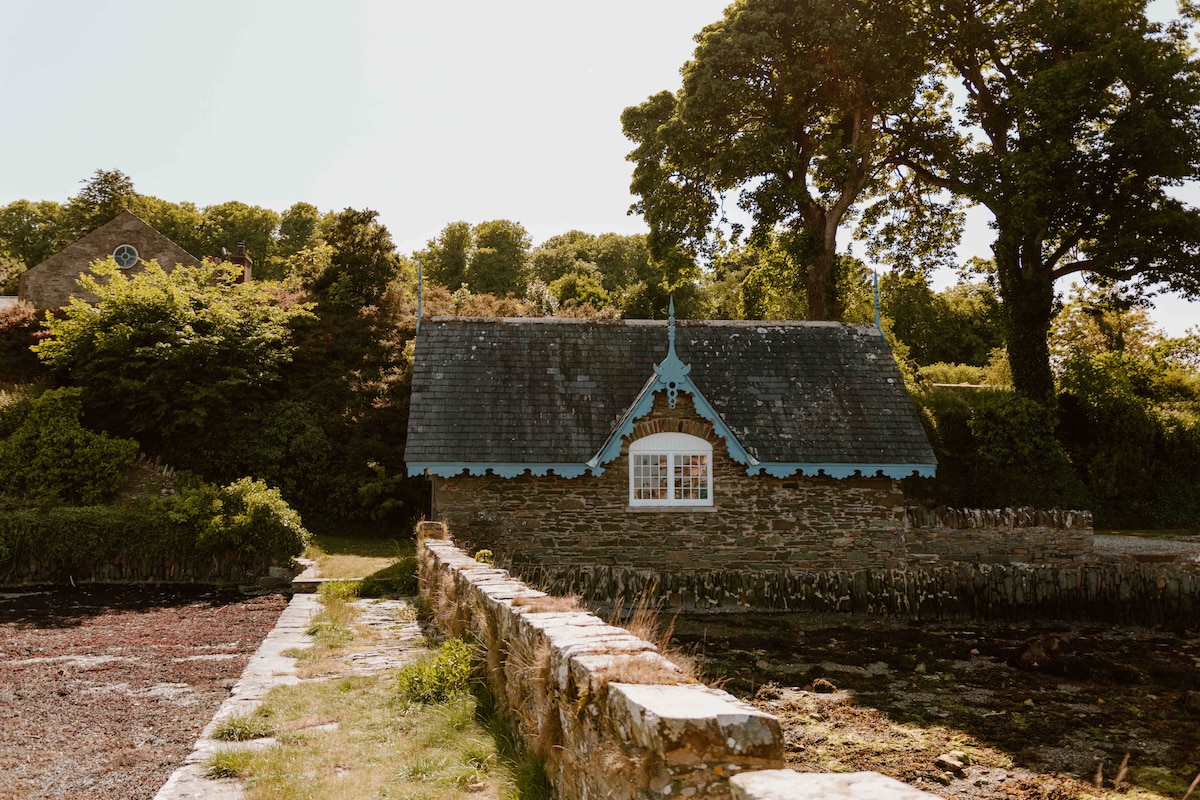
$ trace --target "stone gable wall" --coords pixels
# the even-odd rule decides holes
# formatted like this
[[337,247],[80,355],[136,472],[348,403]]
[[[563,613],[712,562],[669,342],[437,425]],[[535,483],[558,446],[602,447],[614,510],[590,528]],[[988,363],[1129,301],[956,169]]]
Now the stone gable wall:
[[[137,249],[141,262],[156,260],[164,270],[170,271],[177,265],[198,266],[200,262],[169,239],[132,214],[123,214],[88,234],[24,273],[19,280],[19,298],[34,305],[38,310],[64,307],[72,296],[94,303],[97,298],[79,288],[77,281],[80,275],[95,261],[108,258],[120,244],[131,244]],[[143,271],[145,263],[140,263],[123,272],[130,275]]]
[[[509,479],[492,476],[465,476],[434,479],[435,516],[447,523],[463,546],[490,549],[515,567],[569,568],[602,565],[667,572],[692,572],[726,568],[733,564],[752,569],[887,569],[901,566],[905,562],[903,497],[896,482],[890,479],[777,478],[747,475],[745,466],[734,462],[711,424],[696,413],[689,397],[682,394],[673,410],[660,392],[650,415],[636,424],[633,434],[623,441],[620,455],[605,467],[603,475],[573,478],[525,475]],[[628,449],[630,442],[653,433],[684,431],[713,443],[713,508],[636,509],[628,506]]]

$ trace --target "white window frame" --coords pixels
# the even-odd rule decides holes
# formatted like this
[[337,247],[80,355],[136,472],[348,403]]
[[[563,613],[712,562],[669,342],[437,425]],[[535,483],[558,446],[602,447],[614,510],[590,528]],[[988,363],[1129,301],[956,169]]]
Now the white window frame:
[[[649,435],[636,440],[629,446],[629,505],[633,507],[709,507],[713,505],[713,450],[710,442],[689,434],[669,432]],[[647,498],[638,496],[640,490],[648,490],[643,473],[655,467],[662,471],[661,477],[665,477],[665,483],[660,482],[660,487],[665,489],[665,497]],[[698,480],[689,480],[688,470],[699,466],[702,472]],[[693,498],[683,496],[689,488],[702,496]],[[658,465],[646,463],[648,457],[658,457]]]

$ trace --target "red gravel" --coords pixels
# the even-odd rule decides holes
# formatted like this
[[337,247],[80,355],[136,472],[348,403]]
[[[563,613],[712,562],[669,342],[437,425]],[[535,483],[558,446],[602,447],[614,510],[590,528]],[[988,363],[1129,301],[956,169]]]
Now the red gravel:
[[92,800],[152,798],[176,767],[181,764],[285,606],[286,598],[277,594],[252,597],[194,587],[128,587],[92,586],[15,595],[0,593],[0,800],[86,797]]

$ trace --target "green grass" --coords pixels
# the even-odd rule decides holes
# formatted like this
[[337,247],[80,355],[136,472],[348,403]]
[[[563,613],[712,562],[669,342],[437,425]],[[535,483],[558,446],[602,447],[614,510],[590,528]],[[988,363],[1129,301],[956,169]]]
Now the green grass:
[[321,577],[344,579],[359,579],[363,581],[361,596],[375,596],[392,593],[408,595],[416,594],[415,569],[415,543],[410,539],[403,540],[359,537],[336,536],[316,534],[305,553],[306,557],[316,560]]
[[350,677],[278,687],[270,692],[256,713],[277,731],[278,744],[255,750],[222,750],[208,764],[209,773],[238,777],[246,783],[246,800],[299,800],[304,797],[349,800],[361,798],[428,798],[432,800],[546,800],[551,796],[539,769],[514,753],[512,744],[480,710],[478,698],[466,691],[453,692],[441,703],[414,702],[398,691],[395,674],[364,677]]
[[267,717],[267,713],[256,712],[249,714],[232,716],[219,723],[212,734],[212,738],[219,741],[247,741],[270,737],[275,734],[275,726]]

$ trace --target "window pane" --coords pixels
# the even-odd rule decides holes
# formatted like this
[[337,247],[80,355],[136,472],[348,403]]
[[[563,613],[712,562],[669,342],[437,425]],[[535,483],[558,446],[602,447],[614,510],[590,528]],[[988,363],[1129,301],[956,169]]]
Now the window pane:
[[668,498],[669,485],[668,480],[669,475],[667,457],[661,454],[640,454],[634,456],[633,465],[633,498],[639,500],[664,500]]
[[707,456],[698,454],[679,454],[674,456],[674,474],[675,498],[684,501],[702,501],[708,499],[708,461]]

